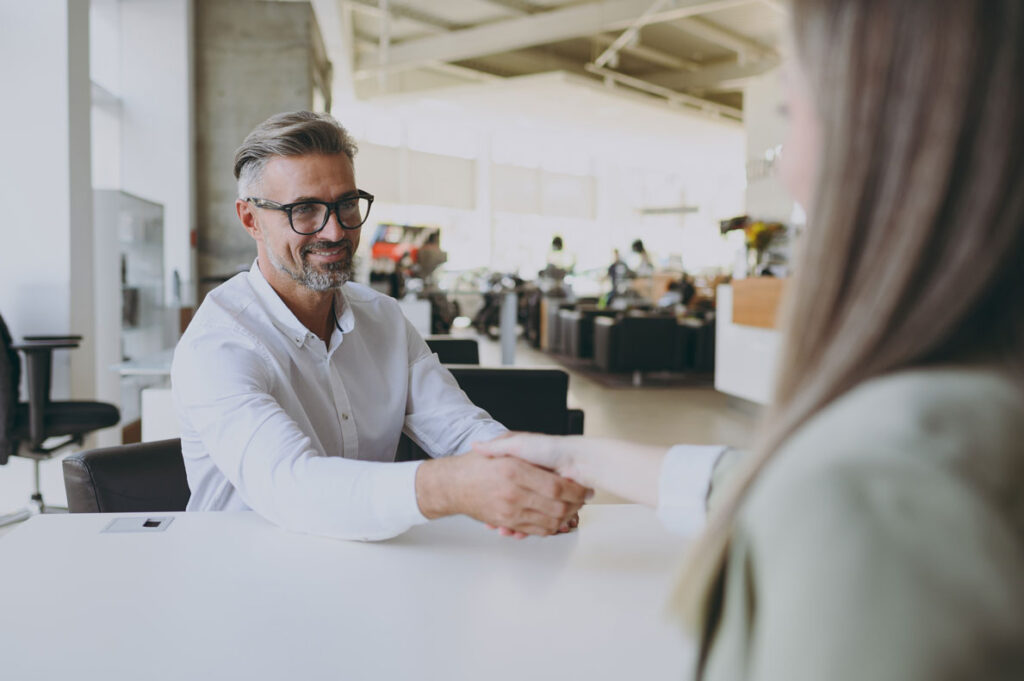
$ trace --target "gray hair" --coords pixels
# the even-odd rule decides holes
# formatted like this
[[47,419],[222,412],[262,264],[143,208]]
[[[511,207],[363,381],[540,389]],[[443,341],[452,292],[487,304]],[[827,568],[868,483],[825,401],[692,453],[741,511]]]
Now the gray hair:
[[275,114],[252,130],[235,153],[234,174],[238,182],[239,199],[249,196],[252,187],[259,184],[265,164],[274,156],[299,156],[309,154],[334,154],[343,153],[352,161],[357,151],[357,146],[347,131],[329,114],[306,111],[298,111]]

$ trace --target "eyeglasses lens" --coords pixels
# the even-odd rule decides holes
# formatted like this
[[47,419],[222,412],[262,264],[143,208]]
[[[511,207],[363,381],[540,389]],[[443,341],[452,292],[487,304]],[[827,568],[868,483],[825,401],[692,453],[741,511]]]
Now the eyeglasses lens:
[[[328,207],[321,203],[298,204],[292,208],[291,215],[292,226],[298,233],[311,234],[316,232],[326,225]],[[361,226],[369,209],[369,200],[360,197],[345,200],[337,204],[337,210],[342,226],[353,228]]]

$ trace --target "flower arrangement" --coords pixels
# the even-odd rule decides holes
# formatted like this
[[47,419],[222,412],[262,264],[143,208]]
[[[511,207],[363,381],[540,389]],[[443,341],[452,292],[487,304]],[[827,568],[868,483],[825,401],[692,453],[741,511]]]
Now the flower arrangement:
[[764,257],[768,250],[777,240],[785,235],[787,230],[785,225],[779,222],[759,220],[755,221],[748,216],[740,216],[719,222],[722,235],[732,231],[742,229],[744,232],[746,248],[751,260],[751,267],[752,273],[760,269],[763,263]]

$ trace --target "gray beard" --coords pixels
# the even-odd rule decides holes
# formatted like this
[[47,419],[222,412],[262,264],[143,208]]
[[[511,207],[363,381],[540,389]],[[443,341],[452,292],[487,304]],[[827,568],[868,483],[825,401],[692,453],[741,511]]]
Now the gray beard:
[[268,255],[272,265],[286,274],[296,282],[315,292],[323,292],[339,288],[352,279],[354,275],[355,264],[353,255],[345,260],[326,264],[324,269],[314,269],[306,259],[307,252],[319,246],[321,244],[310,244],[302,249],[303,266],[300,272],[289,269],[283,262],[279,261],[273,253],[268,250]]

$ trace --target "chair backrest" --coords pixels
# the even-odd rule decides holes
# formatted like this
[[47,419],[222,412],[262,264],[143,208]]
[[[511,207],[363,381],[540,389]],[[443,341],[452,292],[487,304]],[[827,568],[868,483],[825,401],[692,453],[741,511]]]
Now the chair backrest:
[[0,465],[6,464],[9,457],[14,454],[18,444],[13,437],[13,433],[16,411],[19,400],[20,372],[20,358],[16,350],[12,348],[13,342],[12,337],[1,315],[0,318]]
[[[568,374],[562,369],[495,367],[451,366],[449,370],[469,399],[509,429],[558,435],[583,434],[583,415],[580,411],[567,409]],[[396,455],[397,462],[429,458],[422,449],[403,434]]]
[[63,459],[63,469],[69,511],[73,513],[144,512],[184,511],[190,495],[181,449],[180,438],[160,441],[112,447],[77,453]]
[[500,367],[464,367],[456,366],[449,369],[459,385],[473,403],[486,411],[495,419],[510,429],[561,435],[566,434],[567,416],[568,374],[560,369]]
[[446,364],[479,365],[479,347],[476,339],[466,338],[455,338],[442,336],[424,338],[430,350],[437,354],[441,363]]

